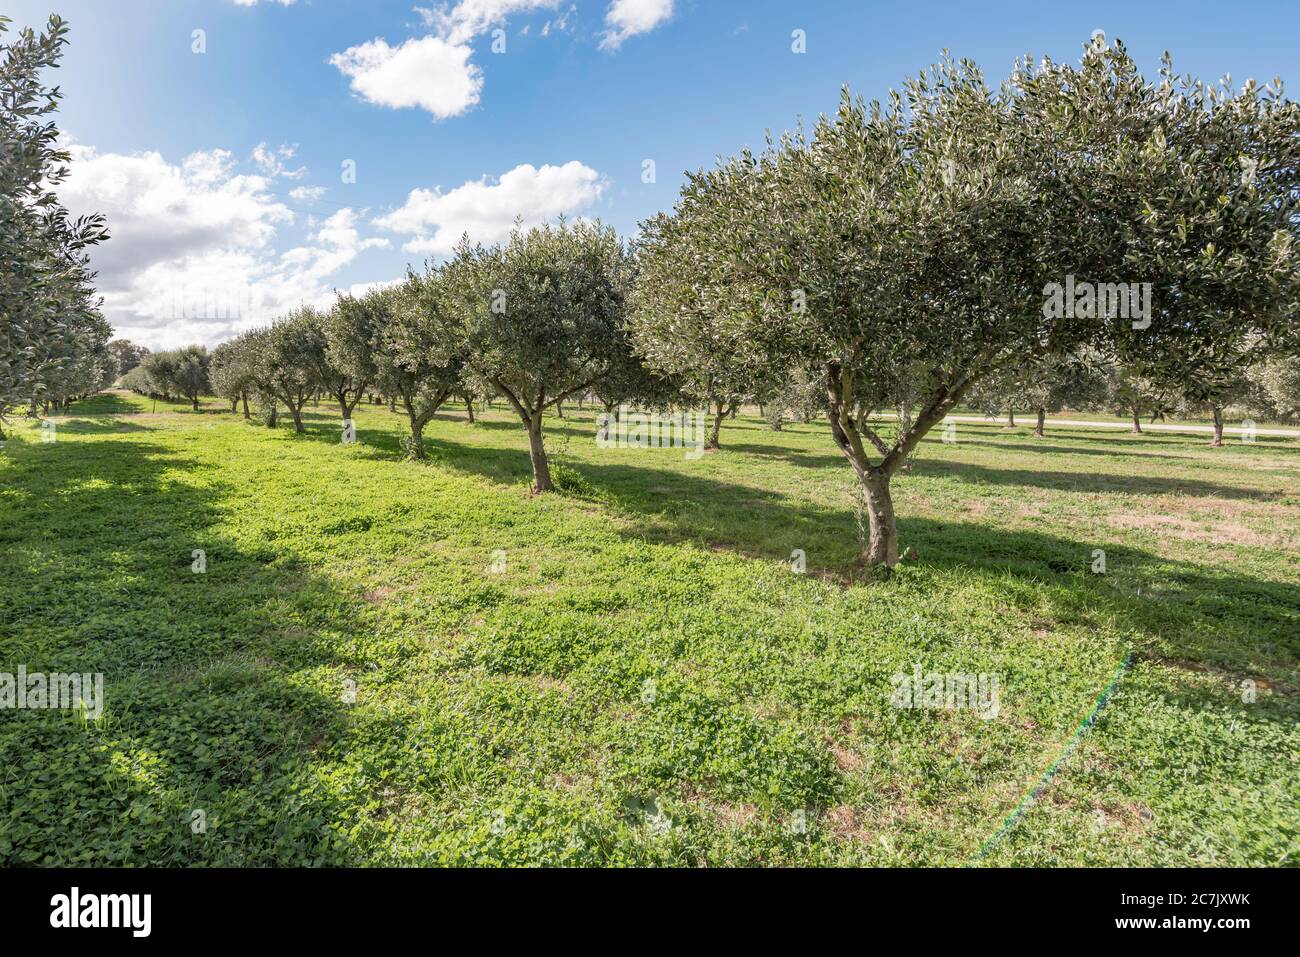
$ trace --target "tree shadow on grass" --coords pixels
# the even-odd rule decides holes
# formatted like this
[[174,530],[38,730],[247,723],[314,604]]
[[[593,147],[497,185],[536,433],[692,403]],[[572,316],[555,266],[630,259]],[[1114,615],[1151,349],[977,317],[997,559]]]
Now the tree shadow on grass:
[[1020,469],[997,468],[969,463],[920,458],[915,463],[913,475],[958,479],[974,486],[1030,487],[1092,493],[1105,493],[1127,495],[1178,495],[1207,498],[1221,498],[1267,502],[1283,498],[1288,494],[1286,490],[1268,491],[1233,486],[1201,480],[1159,476],[1126,474],[1090,474],[1026,468]]
[[[1240,672],[1273,670],[1300,656],[1300,588],[1289,582],[1260,579],[1217,568],[1179,562],[1117,542],[1103,528],[1095,538],[1068,539],[1039,532],[1003,529],[973,522],[939,520],[902,514],[899,519],[900,543],[918,550],[921,565],[940,572],[977,574],[996,581],[1008,578],[1041,590],[1066,618],[1082,606],[1101,610],[1141,636],[1148,653],[1168,657],[1175,655]],[[798,496],[685,473],[646,454],[633,463],[576,463],[577,470],[596,490],[594,498],[623,519],[621,534],[634,540],[728,551],[748,559],[787,562],[795,549],[804,550],[810,568],[849,584],[859,549],[859,530],[846,493],[844,506],[822,506]],[[1026,483],[1070,490],[1122,492],[1176,491],[1183,494],[1267,498],[1267,494],[1191,481],[1127,477],[1110,482],[1071,473],[1003,470],[957,463],[923,462],[917,474],[952,476],[966,482],[1015,486]],[[444,431],[428,438],[429,451],[437,466],[511,487],[528,482],[531,472],[526,450],[460,443]],[[1111,574],[1093,575],[1090,568],[1097,548],[1105,550]],[[399,452],[395,436],[380,436],[385,453]]]
[[[1268,671],[1300,658],[1300,588],[1291,582],[1265,580],[1223,569],[1180,562],[1115,541],[1102,529],[1095,538],[1068,539],[1040,532],[1005,529],[972,522],[939,520],[902,514],[899,519],[900,543],[917,549],[921,564],[940,571],[969,573],[1041,586],[1046,599],[1059,602],[1061,616],[1075,615],[1080,607],[1099,609],[1142,635],[1151,654],[1174,653],[1226,669]],[[846,497],[845,507],[825,507],[794,496],[655,467],[647,456],[634,465],[580,463],[577,469],[598,490],[597,498],[625,520],[621,534],[636,540],[728,551],[749,559],[788,562],[794,549],[804,550],[810,570],[822,570],[848,584],[859,549],[859,529]],[[509,485],[525,480],[529,473],[526,452],[460,445],[441,436],[438,443],[446,457],[439,464]],[[1208,484],[1134,479],[1135,489],[1176,488],[1189,494],[1245,494]],[[962,480],[993,474],[998,481],[1021,480],[1023,473],[935,463]],[[1105,549],[1110,575],[1092,574],[1093,549]],[[1074,475],[1048,473],[1060,488],[1074,488]]]
[[[1149,444],[1144,452],[1131,447],[1125,448],[1112,440],[1105,448],[1078,447],[1049,444],[1053,438],[1069,441],[1094,441],[1092,437],[1049,433],[1046,439],[1028,439],[1022,444],[993,441],[983,437],[965,440],[981,448],[997,448],[1012,451],[1075,455],[1115,456],[1172,459],[1178,461],[1204,463],[1208,460],[1203,455],[1179,454],[1212,449],[1208,442],[1200,444],[1179,443],[1174,445]],[[1212,450],[1225,457],[1237,454],[1265,452],[1269,454],[1300,455],[1300,443],[1274,437],[1259,437],[1255,443],[1232,442],[1227,449]]]
[[88,435],[122,433],[137,433],[149,431],[147,427],[132,421],[108,416],[97,416],[95,417],[72,417],[56,420],[56,434],[61,433],[72,435]]
[[[356,602],[273,543],[240,546],[220,529],[236,491],[187,455],[143,438],[123,438],[112,442],[28,444],[15,450],[0,471],[7,515],[0,547],[0,621],[0,671],[102,673],[105,710],[96,722],[67,710],[6,711],[0,730],[0,863],[71,865],[223,865],[348,864],[362,861],[345,835],[360,802],[345,801],[327,785],[323,771],[345,752],[352,719],[341,694],[345,675],[359,674],[364,663],[329,635],[361,635],[367,629]],[[204,550],[205,571],[194,572],[195,549]]]
[[114,392],[103,392],[72,403],[68,413],[75,416],[82,415],[91,415],[95,416],[125,414],[134,414],[140,411],[136,405],[121,395]]
[[[723,435],[722,452],[734,452],[784,460],[795,465],[810,468],[826,468],[834,466],[847,467],[847,461],[842,454],[827,454],[819,451],[781,446],[738,442],[727,442]],[[829,435],[827,441],[829,446]]]

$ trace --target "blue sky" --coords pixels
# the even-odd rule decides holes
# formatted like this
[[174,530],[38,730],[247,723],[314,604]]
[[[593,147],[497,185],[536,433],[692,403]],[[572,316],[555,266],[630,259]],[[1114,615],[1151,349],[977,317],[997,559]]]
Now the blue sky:
[[[37,24],[55,9],[72,24],[71,45],[57,79],[66,93],[59,122],[74,147],[73,176],[64,192],[69,207],[107,212],[115,236],[95,257],[109,317],[122,334],[152,347],[218,341],[302,302],[327,303],[335,290],[394,280],[408,263],[442,255],[462,229],[485,241],[497,238],[517,213],[530,221],[565,214],[600,217],[628,235],[645,216],[672,204],[683,173],[835,107],[841,85],[875,99],[947,49],[976,60],[995,81],[1024,53],[1072,60],[1095,29],[1122,40],[1151,73],[1166,48],[1179,68],[1207,79],[1252,77],[1300,83],[1300,5],[1293,3],[924,3],[749,0],[406,0],[7,0],[6,9],[17,25]],[[791,50],[794,30],[806,35],[806,53]],[[655,163],[655,182],[642,182],[645,160]],[[344,182],[344,162],[355,161],[355,182]]]

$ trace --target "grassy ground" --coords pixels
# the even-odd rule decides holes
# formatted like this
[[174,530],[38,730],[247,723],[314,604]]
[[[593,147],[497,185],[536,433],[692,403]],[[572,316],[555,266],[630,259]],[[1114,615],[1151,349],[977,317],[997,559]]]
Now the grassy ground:
[[[902,541],[920,556],[888,581],[852,583],[858,536],[849,473],[820,424],[773,431],[745,416],[723,427],[724,451],[691,461],[681,450],[597,449],[590,412],[547,424],[565,492],[531,499],[524,431],[499,409],[471,427],[460,410],[439,417],[427,433],[432,462],[402,461],[399,418],[374,407],[358,412],[359,446],[340,446],[337,413],[322,403],[304,437],[247,424],[210,402],[200,414],[113,393],[77,405],[47,444],[34,424],[15,424],[0,461],[0,670],[104,672],[108,707],[97,721],[71,711],[0,711],[0,862],[146,864],[839,864],[843,865],[1292,864],[1299,858],[1300,442],[1267,439],[1210,450],[1203,436],[1057,431],[1038,441],[1028,431],[961,423],[955,446],[927,440],[911,474],[895,483]],[[891,707],[891,677],[914,668],[998,676],[1001,708],[991,720],[972,710]],[[1075,745],[1077,731],[1111,683],[1109,703]],[[791,572],[793,550],[807,553],[807,575]],[[206,552],[206,574],[192,571],[193,549]],[[1105,550],[1106,574],[1092,574],[1095,549]]]

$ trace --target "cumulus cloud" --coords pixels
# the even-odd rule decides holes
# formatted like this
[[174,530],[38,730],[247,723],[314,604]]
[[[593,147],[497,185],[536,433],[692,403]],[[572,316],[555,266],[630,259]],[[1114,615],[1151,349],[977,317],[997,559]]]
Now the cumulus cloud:
[[607,30],[601,41],[601,49],[616,50],[627,38],[648,32],[671,18],[674,5],[672,0],[613,0],[606,13],[605,21]]
[[459,115],[476,104],[483,84],[482,71],[470,61],[471,49],[467,44],[450,42],[440,37],[431,35],[393,47],[380,37],[332,56],[329,62],[351,79],[351,88],[368,102],[395,108],[414,107],[423,108],[439,119]]
[[197,342],[212,344],[303,302],[326,304],[332,299],[331,277],[365,250],[390,244],[386,238],[363,238],[357,225],[363,214],[345,207],[311,227],[303,244],[282,253],[275,246],[281,230],[294,224],[294,213],[269,190],[274,180],[268,175],[242,173],[229,150],[198,151],[173,164],[156,151],[133,154],[101,153],[89,146],[73,145],[69,179],[59,188],[61,201],[74,213],[103,212],[108,218],[112,238],[92,251],[92,267],[98,270],[97,286],[105,301],[105,313],[120,335],[154,348]]
[[439,120],[459,115],[477,105],[483,85],[483,70],[471,61],[473,40],[511,15],[558,7],[562,0],[461,0],[453,6],[416,9],[433,33],[393,46],[380,37],[333,55],[329,62],[351,80],[351,89],[368,102],[393,108],[422,108]]
[[517,217],[525,226],[538,225],[564,214],[572,216],[589,208],[605,191],[605,182],[597,171],[575,160],[561,166],[521,164],[492,181],[486,176],[444,192],[439,189],[413,189],[401,207],[373,221],[379,227],[412,236],[401,248],[411,254],[442,255],[449,254],[464,233],[473,241],[491,243],[507,237]]

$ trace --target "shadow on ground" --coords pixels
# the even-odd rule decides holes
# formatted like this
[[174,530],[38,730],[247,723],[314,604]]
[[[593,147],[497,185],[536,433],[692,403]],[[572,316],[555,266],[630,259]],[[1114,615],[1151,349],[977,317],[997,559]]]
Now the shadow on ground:
[[[0,671],[103,673],[106,709],[97,722],[65,710],[7,712],[0,728],[0,861],[13,865],[201,865],[356,864],[359,859],[338,826],[352,812],[316,773],[344,747],[350,721],[340,682],[363,663],[340,653],[330,634],[364,632],[355,603],[281,549],[237,546],[219,527],[238,490],[185,455],[136,435],[147,430],[131,426],[132,437],[110,442],[14,443],[0,475],[6,518],[0,537],[0,622]],[[66,432],[125,431],[106,422],[83,420]],[[206,572],[193,571],[195,548],[205,551]],[[205,831],[194,832],[199,810]]]

